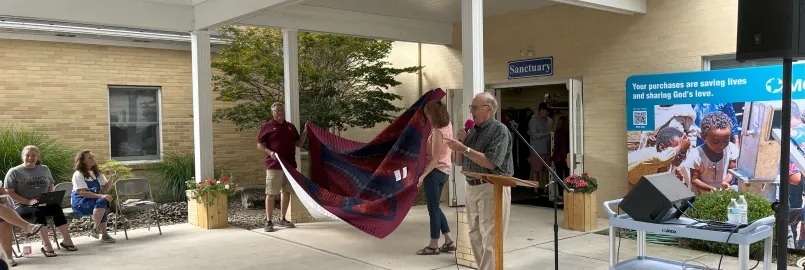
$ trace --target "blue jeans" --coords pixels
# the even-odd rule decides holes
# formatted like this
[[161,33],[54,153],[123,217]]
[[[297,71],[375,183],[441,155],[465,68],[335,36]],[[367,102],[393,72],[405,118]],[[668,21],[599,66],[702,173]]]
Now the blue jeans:
[[448,178],[448,175],[438,169],[434,169],[425,177],[423,185],[427,203],[427,207],[430,219],[430,239],[440,239],[440,233],[445,234],[450,232],[446,218],[440,208],[440,200],[443,188]]

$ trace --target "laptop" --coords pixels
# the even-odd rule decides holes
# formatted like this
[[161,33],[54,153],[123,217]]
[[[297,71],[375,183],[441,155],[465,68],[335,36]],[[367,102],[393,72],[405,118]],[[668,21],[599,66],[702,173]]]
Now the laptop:
[[48,192],[42,193],[41,198],[40,196],[39,201],[36,205],[36,207],[43,207],[48,205],[51,204],[61,205],[62,202],[64,198],[66,191],[64,190],[60,190],[58,191]]

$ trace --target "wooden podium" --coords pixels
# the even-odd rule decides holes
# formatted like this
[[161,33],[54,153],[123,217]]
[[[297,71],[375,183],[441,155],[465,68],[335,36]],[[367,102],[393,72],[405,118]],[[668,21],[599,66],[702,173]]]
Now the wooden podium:
[[503,201],[503,188],[506,187],[523,186],[536,188],[540,185],[536,182],[527,181],[508,176],[462,171],[462,174],[486,181],[494,185],[494,206],[495,226],[494,230],[495,236],[495,245],[494,249],[495,253],[495,266],[497,270],[503,270],[503,245],[504,241],[503,236],[503,229],[501,225],[503,222],[503,212],[502,207]]

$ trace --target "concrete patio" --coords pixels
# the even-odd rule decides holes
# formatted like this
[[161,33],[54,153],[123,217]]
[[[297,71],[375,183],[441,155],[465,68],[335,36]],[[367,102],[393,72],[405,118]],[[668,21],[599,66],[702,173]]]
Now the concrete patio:
[[[437,269],[442,270],[471,268],[457,267],[453,253],[433,256],[420,256],[413,254],[427,242],[427,211],[423,205],[413,208],[401,226],[386,239],[376,239],[359,231],[346,223],[333,221],[298,224],[296,229],[282,229],[268,234],[259,229],[251,231],[233,227],[208,231],[186,224],[163,227],[163,235],[142,229],[129,232],[129,241],[119,232],[117,244],[103,244],[96,240],[85,236],[74,240],[80,250],[76,252],[57,250],[59,257],[46,259],[39,251],[39,246],[33,246],[34,256],[16,260],[21,264],[14,269],[64,269],[69,267],[112,269],[221,269],[349,269]],[[514,205],[512,209],[511,229],[505,247],[506,269],[553,269],[552,209]],[[569,231],[560,229],[560,269],[607,269],[608,261],[607,236]],[[714,268],[718,263],[719,255],[702,252],[649,244],[648,254],[681,261],[695,260]],[[635,241],[623,239],[620,257],[624,261],[637,252]],[[722,269],[737,269],[737,257],[724,257]],[[455,209],[444,206],[447,216],[454,217]],[[606,228],[607,220],[599,219],[599,228]],[[452,219],[451,229],[456,227],[456,220]]]

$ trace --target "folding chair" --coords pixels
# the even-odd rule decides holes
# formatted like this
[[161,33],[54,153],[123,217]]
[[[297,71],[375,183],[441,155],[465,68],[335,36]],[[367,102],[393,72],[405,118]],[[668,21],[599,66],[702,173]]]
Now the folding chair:
[[[162,235],[161,228],[159,221],[159,217],[158,204],[153,201],[153,197],[149,181],[143,178],[134,178],[132,179],[125,179],[117,180],[114,184],[116,195],[115,201],[117,206],[116,208],[116,212],[118,219],[115,223],[114,234],[116,235],[118,224],[125,221],[124,211],[129,210],[146,209],[148,216],[148,220],[147,227],[150,232],[151,221],[155,221],[159,231],[159,234]],[[125,204],[123,198],[128,196],[142,196],[143,198],[136,202]],[[127,240],[128,240],[127,229],[124,222],[124,232]],[[152,220],[152,210],[156,217]]]
[[58,184],[54,187],[54,191],[58,191],[62,190],[66,191],[65,193],[65,197],[62,202],[62,206],[63,212],[66,215],[72,215],[73,213],[72,207],[71,204],[71,200],[72,196],[71,195],[73,188],[73,186],[71,182],[65,182],[63,183]]

